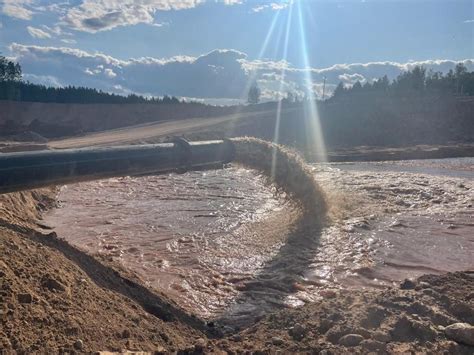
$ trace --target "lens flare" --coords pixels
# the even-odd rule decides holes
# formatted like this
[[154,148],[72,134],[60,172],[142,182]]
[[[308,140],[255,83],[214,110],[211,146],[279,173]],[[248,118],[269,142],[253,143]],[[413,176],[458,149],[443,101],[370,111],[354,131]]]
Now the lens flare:
[[305,77],[304,80],[304,84],[309,95],[305,103],[305,112],[304,116],[306,136],[306,150],[312,159],[320,162],[327,161],[327,156],[326,149],[322,132],[316,97],[314,91],[311,68],[308,51],[302,6],[302,1],[297,1],[297,7],[299,28],[301,52],[304,65],[303,72]]
[[[275,39],[275,29],[279,19],[281,11],[277,11],[273,17],[270,26],[256,60],[261,60],[266,52],[270,42],[272,40],[279,44],[281,37],[281,30],[277,35]],[[254,70],[250,71],[248,79],[240,95],[240,101],[243,102],[245,101],[251,86],[256,81],[258,68]],[[226,130],[228,136],[231,136],[234,131],[236,120],[231,120]],[[235,112],[236,116],[240,114],[242,110],[240,106]]]
[[[275,29],[277,23],[280,15],[280,11],[277,11],[273,18],[266,36],[259,53],[256,59],[261,60],[265,53],[269,44],[270,40],[273,36]],[[255,80],[257,75],[257,71],[255,70],[250,72],[250,75],[240,97],[241,100],[245,100],[245,98],[251,86]],[[277,40],[277,44],[280,39],[278,35]]]
[[[288,53],[288,47],[291,27],[292,21],[293,7],[293,3],[290,3],[289,6],[288,16],[287,18],[285,35],[283,51],[283,59],[285,62],[282,66],[280,82],[279,93],[282,93],[285,85],[286,74],[287,64],[286,64]],[[279,143],[280,131],[280,125],[282,109],[282,100],[281,97],[278,101],[277,106],[274,135],[273,142],[277,144]],[[271,175],[273,179],[277,168],[277,151],[274,147],[272,154],[272,164]]]

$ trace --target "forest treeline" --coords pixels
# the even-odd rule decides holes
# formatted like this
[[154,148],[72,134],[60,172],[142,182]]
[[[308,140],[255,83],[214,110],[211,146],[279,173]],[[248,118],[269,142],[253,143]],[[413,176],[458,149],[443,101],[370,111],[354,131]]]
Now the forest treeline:
[[43,85],[22,81],[22,72],[20,64],[8,60],[4,57],[0,56],[0,100],[52,103],[69,103],[94,104],[98,103],[111,104],[129,103],[130,104],[144,103],[149,104],[166,104],[189,103],[172,96],[156,97],[146,97],[134,94],[126,96],[105,92],[92,88],[71,86],[63,87],[50,87]]
[[[391,81],[385,76],[375,80],[362,83],[358,81],[351,85],[345,85],[341,82],[336,88],[329,101],[345,98],[356,98],[362,94],[369,95],[381,95],[397,97],[429,94],[443,96],[474,96],[474,72],[469,72],[464,64],[460,63],[445,74],[441,72],[427,71],[423,66],[416,66],[411,70],[402,72],[398,77]],[[48,87],[44,85],[35,84],[22,80],[22,72],[20,64],[10,61],[4,57],[0,56],[0,100],[53,103],[104,103],[117,104],[121,103],[174,104],[187,102],[174,97],[168,96],[161,97],[146,97],[134,94],[126,96],[105,92],[93,88],[69,86],[65,87]],[[260,91],[256,85],[249,92],[249,103],[256,105],[259,101]],[[290,93],[284,101],[291,102],[295,101],[296,96]],[[251,95],[253,90],[255,91],[255,95]]]
[[385,76],[371,82],[366,81],[363,85],[360,81],[355,82],[352,86],[345,86],[341,81],[334,91],[332,98],[335,99],[358,96],[362,93],[369,94],[381,94],[394,97],[403,96],[424,95],[426,94],[444,96],[449,96],[453,95],[460,96],[474,96],[474,72],[469,72],[464,63],[460,63],[455,66],[454,70],[450,70],[445,74],[431,70],[427,71],[423,66],[416,66],[411,70],[402,72],[397,78],[391,81]]

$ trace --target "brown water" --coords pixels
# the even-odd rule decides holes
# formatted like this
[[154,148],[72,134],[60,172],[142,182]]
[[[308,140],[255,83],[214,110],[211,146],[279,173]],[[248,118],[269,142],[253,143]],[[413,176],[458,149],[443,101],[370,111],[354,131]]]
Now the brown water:
[[[166,293],[189,311],[207,319],[215,319],[234,326],[245,323],[275,308],[298,306],[328,295],[328,290],[349,287],[384,287],[408,277],[415,277],[423,274],[469,269],[474,268],[474,210],[473,179],[463,173],[474,172],[470,160],[405,162],[384,166],[380,163],[352,165],[320,165],[314,167],[315,176],[327,192],[332,210],[332,222],[320,229],[307,223],[301,223],[299,212],[290,204],[274,196],[272,190],[252,171],[234,167],[218,171],[198,172],[167,176],[111,179],[62,187],[59,197],[61,207],[52,211],[45,219],[59,235],[88,252],[109,255],[140,275],[149,285]],[[450,174],[433,174],[432,169],[443,169],[445,165]],[[458,176],[453,166],[460,166]]]

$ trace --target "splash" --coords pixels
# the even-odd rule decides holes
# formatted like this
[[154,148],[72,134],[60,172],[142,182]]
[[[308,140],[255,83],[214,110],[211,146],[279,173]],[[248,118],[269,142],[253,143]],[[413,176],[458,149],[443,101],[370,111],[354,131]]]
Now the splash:
[[[284,146],[268,142],[260,139],[248,137],[232,138],[236,151],[235,162],[256,170],[263,174],[276,187],[279,192],[283,192],[298,204],[303,210],[306,215],[315,218],[315,221],[321,221],[326,216],[327,208],[327,200],[323,191],[314,178],[313,172],[300,156],[298,153]],[[272,164],[274,155],[276,157],[277,165]]]

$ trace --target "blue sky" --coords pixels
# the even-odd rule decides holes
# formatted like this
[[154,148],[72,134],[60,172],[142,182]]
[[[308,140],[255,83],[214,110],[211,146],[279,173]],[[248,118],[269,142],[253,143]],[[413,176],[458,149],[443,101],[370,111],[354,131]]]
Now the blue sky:
[[[171,94],[182,96],[239,98],[247,80],[256,79],[269,98],[277,96],[279,91],[303,92],[309,88],[317,93],[323,77],[327,77],[329,88],[345,77],[349,86],[355,79],[369,81],[385,72],[391,77],[419,62],[436,70],[445,71],[463,59],[470,68],[474,54],[474,5],[472,0],[396,1],[373,0],[360,1],[302,0],[286,1],[230,0],[62,0],[58,1],[36,0],[2,0],[0,4],[0,52],[22,62],[26,79],[53,85],[86,85],[120,93],[135,92],[153,95]],[[308,83],[303,71],[312,68],[313,83]],[[236,88],[223,89],[218,80],[225,80]],[[289,71],[284,76],[288,82],[281,86],[282,70]],[[214,89],[201,87],[206,80]],[[262,50],[267,37],[267,46]],[[184,71],[190,75],[179,75]]]

